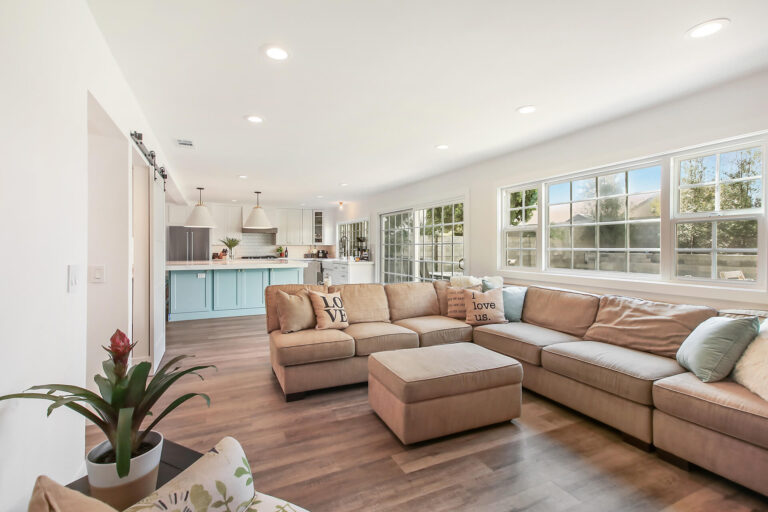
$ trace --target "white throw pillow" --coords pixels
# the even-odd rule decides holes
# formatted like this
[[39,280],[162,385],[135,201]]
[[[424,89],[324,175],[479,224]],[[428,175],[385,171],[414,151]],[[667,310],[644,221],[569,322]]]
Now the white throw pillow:
[[732,375],[734,380],[762,398],[768,401],[768,319],[762,323],[758,336],[752,341],[736,364]]
[[451,276],[450,283],[451,287],[458,288],[468,288],[476,286],[481,286],[482,280],[479,278],[471,276]]

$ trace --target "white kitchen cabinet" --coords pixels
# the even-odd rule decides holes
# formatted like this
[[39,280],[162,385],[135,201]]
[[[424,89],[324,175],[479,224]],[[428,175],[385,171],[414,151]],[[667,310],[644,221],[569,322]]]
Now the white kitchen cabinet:
[[335,245],[336,241],[336,227],[335,222],[336,218],[334,210],[322,210],[322,220],[323,224],[322,229],[322,245]]
[[314,239],[314,214],[313,210],[306,210],[302,210],[301,245],[312,245],[316,243]]
[[332,285],[375,283],[375,268],[373,262],[367,262],[331,261],[327,262],[323,261],[323,276],[330,278]]
[[184,226],[188,217],[192,210],[192,206],[172,204],[168,203],[166,206],[166,222],[168,226]]

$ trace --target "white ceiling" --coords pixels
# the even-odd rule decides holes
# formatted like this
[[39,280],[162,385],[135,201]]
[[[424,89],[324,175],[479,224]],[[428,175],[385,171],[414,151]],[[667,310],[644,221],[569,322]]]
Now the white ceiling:
[[[180,188],[188,198],[195,198],[195,186],[206,186],[205,199],[212,202],[252,201],[252,190],[262,190],[264,203],[277,206],[326,205],[339,200],[349,201],[611,118],[768,66],[768,0],[527,1],[511,0],[162,0],[89,0],[96,19],[156,133],[162,138]],[[685,31],[697,23],[721,16],[733,20],[726,30],[712,37],[698,40],[686,38]],[[288,61],[269,61],[260,50],[266,43],[278,43],[291,53]],[[539,111],[528,116],[516,113],[517,106],[535,104]],[[175,147],[176,138],[192,139],[196,149]],[[259,126],[243,120],[250,113],[265,118]],[[449,144],[448,150],[435,150],[437,144]]]

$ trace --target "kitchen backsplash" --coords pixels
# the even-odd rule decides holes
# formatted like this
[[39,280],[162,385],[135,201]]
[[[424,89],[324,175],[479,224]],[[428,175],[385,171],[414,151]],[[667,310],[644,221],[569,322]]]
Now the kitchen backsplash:
[[[235,257],[254,256],[259,256],[276,255],[275,235],[266,233],[240,233],[241,242],[235,249]],[[217,240],[211,244],[211,252],[219,252],[225,247]]]

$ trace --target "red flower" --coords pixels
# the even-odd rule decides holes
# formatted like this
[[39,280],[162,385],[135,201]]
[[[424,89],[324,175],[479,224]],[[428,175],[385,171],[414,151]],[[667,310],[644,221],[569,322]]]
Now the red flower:
[[121,331],[117,329],[110,339],[110,348],[105,348],[110,355],[115,365],[115,372],[118,377],[124,377],[127,371],[129,355],[135,343],[132,344],[129,338]]

